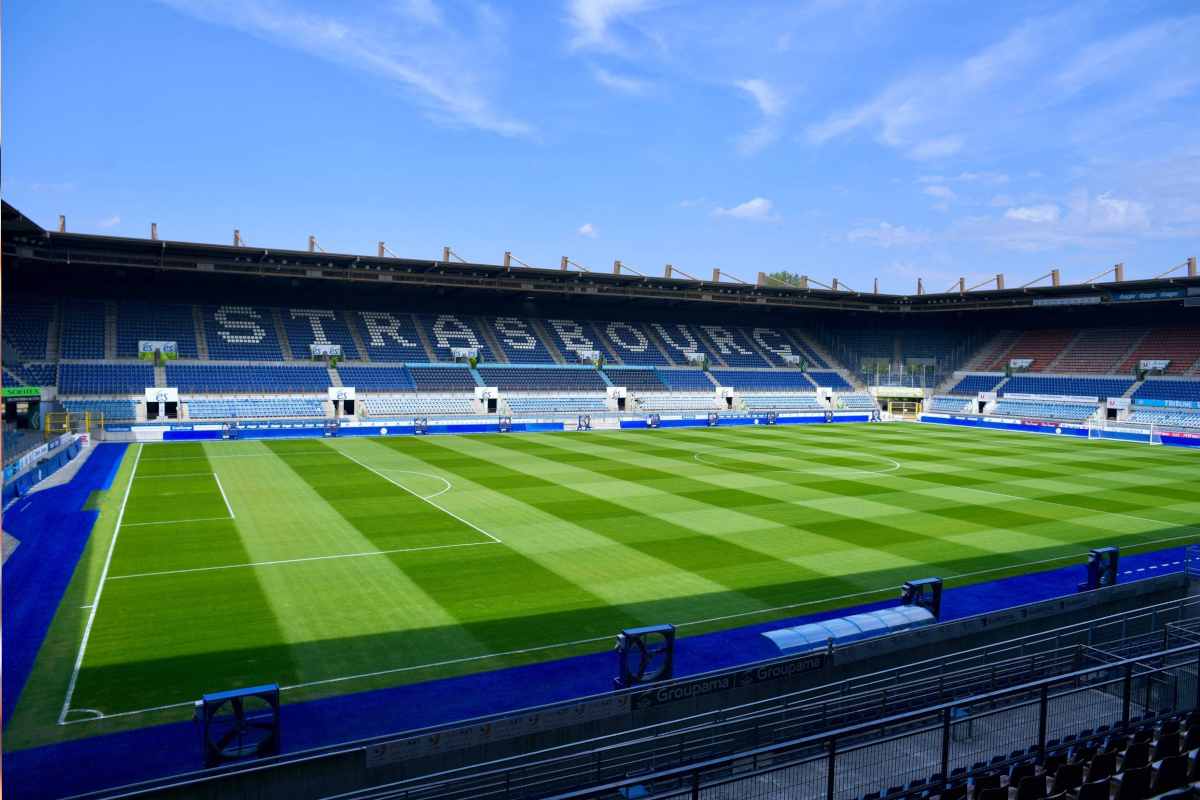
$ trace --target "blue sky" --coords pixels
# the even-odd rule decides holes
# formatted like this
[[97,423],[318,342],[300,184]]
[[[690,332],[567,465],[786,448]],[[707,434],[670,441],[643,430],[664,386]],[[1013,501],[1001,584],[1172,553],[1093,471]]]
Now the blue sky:
[[658,275],[666,262],[706,277],[714,266],[749,279],[760,269],[788,269],[867,290],[876,276],[884,290],[910,291],[922,275],[930,291],[1004,272],[1011,286],[1060,266],[1067,281],[1080,281],[1122,260],[1130,277],[1156,275],[1200,250],[1200,6],[1193,2],[994,3],[814,0],[794,3],[627,0],[535,0],[510,4],[444,0],[175,0],[103,3],[46,0],[5,5],[3,196],[45,226],[65,212],[71,230],[144,237],[154,220],[164,238],[227,242],[235,226],[255,246],[303,248],[311,232],[328,251],[371,253],[380,238],[398,255],[434,258],[447,243],[468,260],[498,262],[506,248],[528,264],[553,266],[563,254],[592,269],[610,269],[614,259]]

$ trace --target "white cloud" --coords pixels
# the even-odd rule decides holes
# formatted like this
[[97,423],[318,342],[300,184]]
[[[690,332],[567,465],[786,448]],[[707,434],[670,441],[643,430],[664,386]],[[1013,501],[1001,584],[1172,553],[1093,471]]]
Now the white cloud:
[[772,201],[762,197],[756,197],[731,208],[718,208],[714,210],[713,215],[753,221],[773,221],[778,218],[772,215]]
[[1089,227],[1092,231],[1113,233],[1120,232],[1143,231],[1150,227],[1148,210],[1144,204],[1135,201],[1118,198],[1109,193],[1099,195],[1089,206]]
[[963,137],[956,135],[952,135],[923,141],[919,143],[909,151],[910,157],[919,160],[927,160],[950,157],[961,151],[965,143]]
[[751,95],[764,116],[771,117],[779,115],[783,110],[785,102],[779,92],[765,80],[758,79],[735,81],[734,85]]
[[644,80],[614,73],[596,66],[592,71],[593,78],[601,85],[618,92],[631,95],[644,95],[650,88],[650,84]]
[[115,227],[121,223],[121,217],[118,215],[113,215],[97,222],[96,227],[104,229]]
[[930,238],[928,234],[918,231],[913,231],[902,225],[893,225],[887,222],[881,222],[876,226],[865,226],[853,229],[847,234],[847,239],[852,242],[860,241],[886,248],[917,245],[927,243]]
[[1053,204],[1043,204],[1034,206],[1014,207],[1010,208],[1005,212],[1004,217],[1010,220],[1040,224],[1057,222],[1060,217],[1060,210],[1058,206]]
[[160,0],[163,4],[207,22],[233,28],[334,63],[377,76],[402,86],[427,108],[430,118],[446,124],[472,127],[511,137],[533,136],[532,126],[495,109],[485,84],[507,58],[506,47],[507,34],[502,19],[488,6],[479,6],[461,30],[443,29],[433,41],[424,26],[439,12],[431,3],[408,4],[401,10],[409,12],[389,17],[338,16],[301,9],[290,0]]
[[957,199],[957,194],[949,187],[936,184],[927,186],[922,192],[927,195],[946,201]]
[[752,155],[766,148],[778,140],[780,133],[776,125],[769,123],[765,123],[743,133],[737,137],[735,141],[738,152],[744,156]]
[[593,224],[589,222],[582,225],[576,231],[578,235],[590,238],[595,238],[599,235]]
[[651,8],[654,4],[653,0],[571,0],[568,4],[568,21],[576,33],[570,45],[574,48],[584,48],[613,49],[617,47],[617,43],[611,35],[610,27],[624,19]]

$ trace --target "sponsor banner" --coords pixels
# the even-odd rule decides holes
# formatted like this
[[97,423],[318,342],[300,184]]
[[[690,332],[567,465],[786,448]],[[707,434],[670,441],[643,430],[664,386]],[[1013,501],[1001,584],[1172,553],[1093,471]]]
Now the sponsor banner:
[[1009,360],[1009,366],[1013,369],[1027,369],[1032,366],[1034,359],[1028,358],[1014,358]]
[[1035,298],[1032,302],[1032,306],[1064,306],[1087,305],[1096,305],[1102,302],[1102,295],[1085,295],[1083,296],[1053,298]]
[[925,389],[918,387],[874,386],[876,387],[869,387],[869,391],[873,396],[924,398],[925,394]]
[[471,347],[452,347],[451,349],[452,357],[456,360],[461,359],[465,360],[475,358],[478,356],[478,349]]
[[147,387],[144,391],[144,398],[146,403],[156,402],[157,403],[165,403],[178,402],[178,392],[177,388],[167,387]]
[[355,387],[341,386],[335,387],[328,387],[328,392],[327,396],[329,401],[337,401],[356,400],[356,391]]
[[2,395],[4,399],[17,398],[40,398],[41,388],[34,386],[4,386],[2,390]]
[[1170,364],[1170,359],[1144,359],[1139,361],[1139,368],[1146,371],[1157,370],[1166,370]]
[[1186,295],[1185,289],[1181,288],[1166,289],[1147,291],[1113,292],[1110,296],[1114,302],[1132,302],[1166,300],[1182,298]]
[[759,683],[781,679],[821,669],[825,665],[826,654],[822,652],[806,655],[795,659],[747,668],[739,671],[679,682],[651,689],[633,696],[632,704],[633,710],[640,710]]
[[398,763],[408,760],[532,735],[579,724],[628,714],[630,709],[630,695],[613,695],[576,703],[538,710],[480,723],[368,746],[365,752],[365,767],[372,768]]
[[1200,402],[1196,401],[1174,400],[1164,400],[1148,398],[1144,399],[1139,398],[1136,402],[1137,406],[1161,407],[1174,408],[1200,409]]
[[993,391],[982,391],[978,393],[977,401],[982,402],[993,402],[997,400],[997,393]]
[[1099,397],[1036,394],[1018,393],[1013,393],[1005,392],[1003,396],[1005,400],[1036,401],[1059,402],[1090,404],[1095,404],[1099,402]]
[[312,343],[310,346],[310,355],[314,357],[328,356],[329,357],[342,357],[342,347],[338,344],[324,344]]
[[1120,397],[1122,398],[1107,398],[1106,405],[1108,409],[1127,409],[1131,407],[1132,402],[1130,398]]
[[140,340],[138,347],[138,355],[139,359],[152,360],[156,352],[161,352],[164,358],[169,359],[176,359],[178,356],[178,349],[176,341],[156,340]]

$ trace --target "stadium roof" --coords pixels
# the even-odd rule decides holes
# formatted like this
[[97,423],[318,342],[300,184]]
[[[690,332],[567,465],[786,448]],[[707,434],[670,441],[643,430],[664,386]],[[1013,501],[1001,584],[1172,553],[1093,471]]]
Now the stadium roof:
[[904,295],[718,281],[658,277],[487,264],[183,242],[46,231],[4,201],[3,206],[3,258],[40,262],[302,280],[332,280],[363,284],[485,291],[530,295],[579,296],[625,302],[750,305],[759,308],[853,310],[882,313],[955,311],[1052,306],[1094,305],[1112,302],[1169,302],[1200,305],[1200,277],[1178,277],[1083,284]]

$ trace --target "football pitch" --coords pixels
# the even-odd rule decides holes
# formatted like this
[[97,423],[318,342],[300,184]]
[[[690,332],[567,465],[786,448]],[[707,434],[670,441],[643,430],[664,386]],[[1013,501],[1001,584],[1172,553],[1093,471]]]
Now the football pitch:
[[953,585],[1075,562],[1089,546],[1166,547],[1200,537],[1200,454],[1181,449],[907,424],[861,424],[574,433],[131,444],[111,489],[99,502],[99,521],[8,728],[10,748],[189,718],[192,702],[205,692],[278,681],[286,703],[610,649],[619,628],[670,621],[688,635],[890,597],[907,578],[940,575]]

